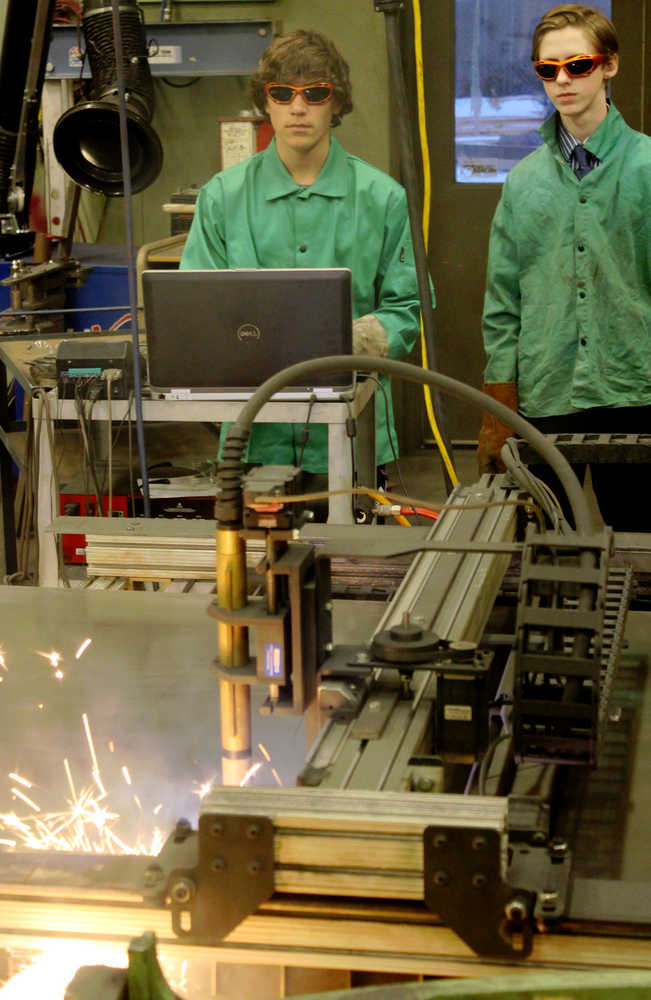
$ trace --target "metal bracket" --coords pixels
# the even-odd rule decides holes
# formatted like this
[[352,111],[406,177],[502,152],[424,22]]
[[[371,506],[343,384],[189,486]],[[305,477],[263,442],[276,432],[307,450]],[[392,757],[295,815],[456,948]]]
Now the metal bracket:
[[181,820],[158,856],[144,871],[143,898],[151,905],[165,906],[169,902],[172,914],[172,927],[177,936],[191,940],[193,944],[213,945],[220,941],[244,919],[256,911],[274,892],[274,833],[272,821],[267,817],[213,813],[205,813],[199,818],[199,832],[193,830],[187,820]]
[[214,664],[220,678],[236,684],[278,686],[278,696],[272,704],[268,701],[260,708],[263,715],[271,711],[275,714],[303,714],[316,695],[316,671],[332,648],[332,607],[330,599],[330,566],[326,560],[315,561],[313,546],[298,543],[289,545],[284,553],[266,568],[275,577],[280,593],[284,594],[276,614],[268,613],[264,599],[250,599],[244,608],[233,610],[220,608],[215,601],[207,610],[209,614],[223,624],[235,627],[256,627],[256,659],[238,668],[224,668],[218,663]]
[[509,873],[510,880],[519,885],[525,885],[536,890],[536,896],[533,915],[536,922],[561,919],[566,910],[571,869],[572,856],[565,841],[555,840],[545,846],[528,846],[523,844],[517,845],[513,849]]
[[496,957],[523,958],[531,953],[533,894],[525,890],[515,890],[506,883],[503,876],[505,857],[504,835],[496,830],[441,826],[428,826],[424,832],[424,897],[427,908],[440,916],[477,954]]
[[171,886],[172,925],[175,933],[182,938],[192,938],[194,944],[211,944],[220,941],[274,893],[274,850],[272,821],[267,817],[214,814],[204,814],[200,817],[198,836],[199,855],[197,868],[183,874],[177,871],[175,884]]

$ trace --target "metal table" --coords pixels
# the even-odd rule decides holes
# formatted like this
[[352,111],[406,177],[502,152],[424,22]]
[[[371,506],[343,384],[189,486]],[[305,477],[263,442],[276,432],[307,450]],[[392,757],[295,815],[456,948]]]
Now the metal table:
[[[310,416],[310,424],[328,424],[328,487],[330,491],[347,490],[353,485],[353,461],[351,441],[346,432],[346,422],[351,416],[357,420],[357,466],[361,482],[375,483],[375,381],[367,380],[359,384],[352,401],[338,399],[314,403]],[[0,365],[32,395],[34,420],[41,414],[54,420],[77,419],[74,400],[58,400],[55,390],[46,391],[30,377],[28,363],[54,353],[61,338],[47,340],[44,346],[35,347],[33,342],[0,342]],[[40,424],[38,499],[39,584],[54,587],[59,580],[55,537],[45,530],[60,513],[54,484],[50,427],[48,419],[43,419]],[[237,419],[245,401],[231,400],[209,401],[157,399],[144,398],[143,403],[143,418],[146,422],[215,423]],[[263,407],[256,419],[261,422],[278,423],[303,423],[307,417],[309,405],[308,401],[272,400]],[[332,496],[329,507],[328,523],[353,524],[352,496]],[[111,419],[118,423],[126,417],[129,404],[126,400],[112,400]],[[108,416],[107,400],[97,400],[92,409],[92,421],[106,421]],[[5,539],[13,532],[13,519],[10,511],[4,509]],[[1,433],[5,449],[10,446],[9,437],[2,428]],[[105,339],[124,340],[124,336],[116,335]],[[6,381],[0,369],[0,381]]]

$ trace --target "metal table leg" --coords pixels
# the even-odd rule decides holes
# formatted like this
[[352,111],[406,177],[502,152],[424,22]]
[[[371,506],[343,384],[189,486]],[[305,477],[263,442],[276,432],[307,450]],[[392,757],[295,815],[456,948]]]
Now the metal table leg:
[[57,541],[54,533],[45,530],[58,514],[58,498],[55,486],[53,457],[48,430],[48,420],[47,401],[36,392],[33,402],[33,416],[38,438],[37,530],[39,549],[38,582],[40,586],[55,587],[59,585],[59,573],[57,553]]
[[[351,446],[351,442],[347,435],[345,424],[341,423],[330,423],[328,427],[328,487],[330,491],[349,489],[353,481],[353,466]],[[352,495],[331,496],[329,502],[328,523],[345,524],[353,524],[353,512]]]
[[0,484],[1,488],[0,509],[1,527],[0,534],[0,574],[2,578],[17,571],[16,535],[14,509],[15,484],[8,447],[7,435],[9,431],[8,397],[7,388],[7,373],[5,365],[0,362],[0,431],[2,438],[2,445],[0,449]]

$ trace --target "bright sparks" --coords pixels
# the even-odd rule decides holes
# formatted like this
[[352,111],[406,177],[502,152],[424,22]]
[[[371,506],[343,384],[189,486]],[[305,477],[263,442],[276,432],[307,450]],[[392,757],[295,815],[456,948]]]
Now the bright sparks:
[[245,786],[255,774],[259,771],[262,766],[262,762],[256,762],[249,768],[240,782],[240,786]]
[[103,784],[94,745],[90,724],[88,718],[87,713],[82,714],[82,721],[84,728],[92,764],[92,777],[100,792],[100,798],[104,798],[107,794]]
[[197,795],[202,801],[213,788],[217,777],[215,774],[213,777],[199,784],[197,788],[192,790],[192,794]]
[[[0,843],[5,848],[84,852],[96,854],[132,854],[155,855],[159,853],[166,838],[157,827],[147,839],[144,834],[139,834],[135,843],[127,843],[115,830],[121,815],[107,805],[108,794],[101,780],[99,766],[88,716],[84,713],[82,721],[91,759],[93,784],[83,789],[75,782],[68,758],[63,760],[68,792],[65,809],[48,812],[22,789],[31,790],[34,786],[32,781],[15,772],[10,772],[11,795],[30,809],[28,814],[20,816],[15,812],[0,813]],[[145,813],[139,798],[134,792],[133,799],[140,813]],[[124,765],[122,772],[128,784],[133,784],[128,769]]]
[[40,812],[39,806],[34,802],[26,795],[18,789],[12,786],[11,791],[12,795],[19,798],[23,801],[32,809],[36,812]]
[[29,789],[33,787],[33,783],[27,779],[11,771],[8,776],[10,779],[20,784]]
[[[67,988],[80,967],[104,966],[114,969],[126,968],[128,955],[124,944],[83,941],[34,939],[32,950],[9,948],[7,953],[11,972],[16,970],[12,977],[0,990],[0,1000],[34,1000],[39,997],[51,1000],[64,1000],[68,995]],[[185,959],[180,961],[161,948],[157,957],[170,990],[185,992],[192,984],[193,965]],[[107,994],[113,992],[107,986]],[[75,996],[81,994],[75,988]]]
[[0,997],[4,1000],[25,1000],[29,998],[46,997],[52,1000],[64,1000],[66,989],[80,965],[107,965],[113,967],[125,967],[127,959],[124,946],[74,941],[57,941],[56,943],[43,942],[34,962],[25,966],[4,985],[0,991]]
[[48,660],[53,668],[58,668],[60,663],[62,659],[62,654],[56,651],[52,651],[48,653],[40,651],[36,651],[38,655]]
[[75,654],[75,659],[80,659],[81,657],[91,644],[92,640],[91,638],[86,638],[81,644],[77,650]]

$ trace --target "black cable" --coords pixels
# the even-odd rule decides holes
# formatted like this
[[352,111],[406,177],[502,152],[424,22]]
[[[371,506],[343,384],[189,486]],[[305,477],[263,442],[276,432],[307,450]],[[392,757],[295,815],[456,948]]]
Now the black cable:
[[[90,474],[93,482],[97,504],[98,515],[102,516],[101,491],[97,477],[97,473],[91,452],[89,433],[89,429],[84,408],[85,399],[82,399],[79,386],[75,386],[75,393],[74,398],[84,445],[84,449]],[[87,388],[86,384],[81,388]]]
[[133,399],[133,392],[130,390],[127,402],[127,408],[113,435],[112,447],[115,449],[117,445],[120,434],[130,414],[130,410]]
[[128,448],[129,480],[131,503],[131,512],[132,516],[136,516],[136,499],[135,484],[133,474],[133,448],[132,431],[131,408],[131,404],[133,397],[132,390],[129,395],[128,410],[127,408]]
[[[397,106],[396,120],[398,129],[402,178],[406,192],[424,334],[427,352],[427,366],[430,371],[437,371],[436,325],[431,297],[427,256],[421,219],[422,209],[411,128],[411,118],[402,62],[399,27],[399,6],[395,4],[376,4],[376,10],[384,12],[387,38],[387,50],[390,75],[394,88]],[[436,422],[448,455],[453,456],[448,426],[447,409],[439,393],[434,391],[432,399]],[[445,483],[448,494],[452,489],[452,482],[441,455]]]
[[144,516],[150,517],[150,503],[142,405],[142,391],[140,361],[140,348],[138,335],[137,288],[133,226],[131,173],[126,106],[122,35],[120,20],[120,0],[111,0],[113,29],[116,60],[116,75],[117,81],[121,152],[125,205],[126,243],[128,254],[128,277],[133,355],[134,390],[137,440],[141,469]]
[[350,441],[351,453],[352,481],[354,485],[357,483],[356,458],[354,442],[357,431],[355,418],[353,417],[351,405],[351,398],[347,395],[339,395],[339,401],[346,404],[348,416],[346,420],[346,432]]
[[502,742],[512,739],[512,734],[507,732],[503,732],[495,737],[487,749],[481,761],[478,777],[478,795],[486,795],[486,782],[490,776],[488,773],[490,767],[493,762],[497,748]]
[[[571,507],[578,533],[589,536],[594,532],[594,520],[580,483],[568,462],[555,446],[523,417],[480,391],[448,376],[404,362],[379,357],[372,360],[376,371],[420,384],[426,384],[479,409],[484,409],[512,428],[515,433],[526,440],[558,476]],[[240,526],[242,517],[242,457],[253,421],[261,408],[277,392],[292,384],[305,384],[304,379],[312,379],[313,374],[337,371],[357,371],[360,358],[348,354],[308,360],[291,366],[271,376],[253,393],[228,431],[222,452],[218,476],[219,495],[217,501],[218,519],[221,527]]]
[[[103,479],[100,482],[97,466],[97,458],[95,437],[92,432],[93,424],[93,411],[96,403],[101,393],[102,383],[96,376],[85,384],[85,398],[89,405],[87,417],[87,426],[91,464],[95,479],[100,483],[100,490],[102,497],[106,490],[106,470]],[[100,513],[104,512],[100,509]]]
[[306,418],[301,431],[301,446],[297,464],[299,468],[303,465],[302,464],[305,448],[309,439],[309,424],[311,417],[312,410],[317,400],[316,394],[312,394],[310,397]]
[[197,77],[193,78],[187,82],[183,83],[173,83],[170,79],[163,77],[159,77],[162,83],[170,87],[177,89],[183,89],[194,85],[200,82],[201,77]]
[[375,382],[382,392],[385,411],[385,416],[387,427],[389,440],[400,486],[406,496],[408,492],[404,482],[398,456],[396,444],[391,434],[390,421],[390,413],[388,395],[386,388],[383,383],[378,377],[371,373],[365,373],[365,376]]

